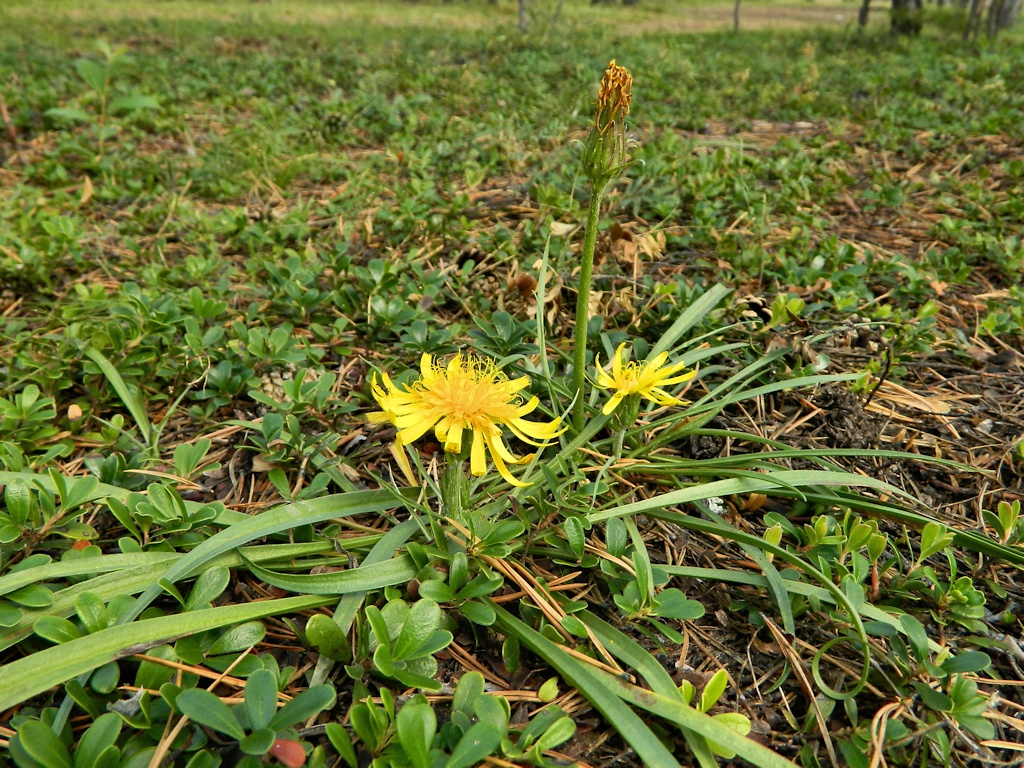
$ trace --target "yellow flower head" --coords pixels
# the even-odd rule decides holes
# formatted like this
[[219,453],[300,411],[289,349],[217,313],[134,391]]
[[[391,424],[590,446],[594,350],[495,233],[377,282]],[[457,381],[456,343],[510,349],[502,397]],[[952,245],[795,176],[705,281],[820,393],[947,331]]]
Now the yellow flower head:
[[668,357],[667,353],[661,353],[643,364],[632,361],[624,363],[621,355],[626,344],[622,344],[617,348],[612,361],[610,373],[604,370],[597,359],[597,387],[612,390],[612,397],[602,410],[605,415],[611,414],[623,399],[631,395],[640,395],[660,405],[677,405],[686,402],[672,396],[660,387],[666,385],[681,383],[690,380],[697,372],[693,370],[678,375],[674,375],[685,368],[685,364],[664,365]]
[[489,360],[458,354],[446,365],[434,362],[428,353],[421,357],[421,376],[406,389],[397,387],[386,373],[382,374],[383,388],[374,376],[372,384],[373,395],[383,410],[369,414],[368,418],[371,423],[389,422],[398,428],[396,443],[401,446],[411,444],[432,428],[447,453],[461,453],[463,433],[471,431],[470,468],[474,476],[486,474],[486,453],[490,454],[496,468],[504,479],[518,487],[527,486],[512,476],[506,464],[528,462],[533,454],[520,458],[511,453],[502,439],[502,427],[507,427],[516,437],[530,444],[540,446],[562,433],[558,419],[543,424],[522,419],[537,407],[539,400],[535,397],[524,403],[517,393],[529,384],[528,376],[510,380]]

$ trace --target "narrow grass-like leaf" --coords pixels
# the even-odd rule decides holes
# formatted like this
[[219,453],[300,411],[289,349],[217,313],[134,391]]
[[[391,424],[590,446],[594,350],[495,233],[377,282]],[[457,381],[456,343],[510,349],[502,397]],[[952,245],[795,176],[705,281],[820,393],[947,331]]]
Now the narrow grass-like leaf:
[[[20,620],[8,627],[0,627],[0,651],[30,635],[34,624],[41,616],[66,617],[75,612],[75,602],[82,593],[91,592],[106,601],[120,594],[136,594],[147,588],[165,572],[168,560],[178,560],[185,555],[174,553],[139,553],[153,557],[143,559],[142,564],[106,573],[55,592],[52,604],[46,608],[32,611],[26,610]],[[272,562],[332,550],[331,542],[311,542],[307,543],[253,546],[242,549],[251,562]],[[203,568],[218,567],[236,568],[245,564],[238,552],[226,553],[203,565],[188,577],[197,575]],[[66,567],[70,569],[76,564],[87,561],[74,561],[40,566],[39,571]],[[88,559],[102,560],[107,557],[116,558],[129,556],[113,555]],[[65,575],[75,575],[75,572],[61,572]],[[21,572],[3,578],[16,576]]]
[[7,574],[0,578],[0,595],[4,594],[28,585],[72,577],[124,570],[139,566],[146,566],[170,561],[180,557],[178,553],[160,552],[144,552],[140,553],[106,555],[52,563]]
[[408,555],[403,555],[385,562],[371,565],[366,565],[344,571],[313,574],[283,574],[268,570],[253,563],[248,566],[253,574],[270,585],[296,593],[323,595],[341,595],[354,592],[365,592],[370,590],[407,582],[415,576],[418,570],[415,564]]
[[[293,528],[348,516],[391,509],[401,504],[401,499],[388,491],[377,490],[335,495],[279,506],[230,526],[200,544],[166,570],[161,577],[172,583],[192,572],[199,566],[226,552],[239,547],[255,539]],[[163,590],[155,582],[140,597],[133,609],[123,617],[122,623],[136,618]]]
[[634,521],[631,517],[626,517],[624,522],[633,544],[633,552],[632,559],[641,606],[648,607],[652,606],[654,601],[654,580],[647,546]]
[[880,480],[840,471],[802,470],[781,470],[768,474],[728,479],[705,483],[659,495],[633,503],[592,512],[587,517],[593,523],[600,522],[613,518],[639,514],[708,498],[792,488],[820,485],[858,486],[871,488],[885,493],[907,496],[905,492]]
[[662,352],[668,352],[686,332],[706,317],[708,313],[734,290],[720,284],[715,284],[709,288],[682,312],[669,328],[663,333],[648,354],[647,359],[652,359]]
[[[578,618],[591,629],[598,640],[613,656],[638,672],[654,691],[686,705],[678,688],[672,678],[661,664],[647,651],[626,635],[588,611],[584,610],[572,615]],[[710,768],[718,764],[704,737],[684,726],[680,726],[689,746],[700,764],[704,768]]]
[[[763,575],[741,571],[683,566],[658,565],[654,567],[669,574],[692,579],[718,581],[760,587],[768,587],[768,581]],[[836,605],[834,593],[816,585],[790,579],[782,579],[782,583],[788,592],[817,599],[823,602]],[[902,634],[907,634],[900,620],[900,615],[893,615],[870,603],[864,603],[860,608],[860,614],[865,619],[886,624]],[[942,647],[934,641],[929,639],[929,648],[936,653],[940,651]]]
[[486,600],[496,612],[498,626],[505,635],[515,637],[525,646],[549,663],[565,680],[573,685],[604,717],[633,749],[642,763],[649,768],[678,768],[678,762],[637,714],[621,701],[614,687],[610,686],[604,678],[598,676],[596,669],[570,656],[554,643],[547,639],[492,601]]
[[[844,611],[861,648],[862,666],[859,678],[851,690],[841,692],[819,684],[828,696],[835,699],[853,698],[866,684],[870,665],[870,647],[860,615],[847,596],[826,576],[804,559],[783,548],[773,545],[761,538],[715,522],[676,512],[666,508],[644,509],[647,515],[673,522],[681,527],[723,537],[734,542],[758,548],[806,573],[832,594],[835,603]],[[652,500],[662,499],[676,494],[670,493]],[[636,503],[626,506],[637,507]],[[828,474],[813,472],[809,474]]]
[[[741,548],[759,567],[767,580],[768,590],[781,617],[785,631],[791,634],[796,634],[796,626],[791,604],[785,586],[784,581],[773,563],[759,546],[741,543]],[[714,512],[703,502],[696,502],[707,517],[723,526],[735,528]]]
[[625,701],[698,733],[711,742],[732,752],[759,768],[798,768],[795,763],[722,723],[712,717],[674,699],[633,685],[622,679],[596,668],[595,675]]
[[109,382],[130,413],[142,435],[142,442],[147,449],[154,449],[153,442],[156,436],[152,428],[145,405],[137,389],[133,389],[126,383],[115,366],[100,352],[88,345],[83,352],[100,370]]
[[330,601],[318,596],[302,596],[220,607],[180,614],[171,615],[113,627],[21,658],[0,667],[0,711],[4,711],[74,677],[97,668],[110,661],[137,653],[149,647],[189,634],[270,616],[319,607]]
[[[800,377],[793,379],[777,381],[758,387],[728,395],[721,400],[715,401],[724,404],[730,404],[759,397],[780,391],[808,388],[820,385],[853,381],[861,378],[862,374],[858,373],[851,373],[847,374],[824,374],[812,376]],[[790,350],[783,350],[785,354]]]

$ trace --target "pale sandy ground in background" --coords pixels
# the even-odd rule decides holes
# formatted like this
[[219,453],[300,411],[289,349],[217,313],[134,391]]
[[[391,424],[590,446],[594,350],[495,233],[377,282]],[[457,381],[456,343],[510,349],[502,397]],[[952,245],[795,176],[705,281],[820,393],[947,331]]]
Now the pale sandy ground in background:
[[[101,21],[127,18],[206,21],[225,20],[310,24],[321,26],[368,24],[376,26],[483,29],[516,24],[515,0],[501,0],[497,5],[459,0],[446,4],[382,3],[353,0],[318,2],[310,0],[276,0],[272,2],[171,0],[162,2],[117,1],[85,2],[59,0],[38,4],[15,0],[0,12],[18,18],[38,18],[43,25],[59,27],[60,19]],[[663,0],[641,0],[637,6],[602,5],[595,7],[581,0],[566,0],[561,23],[577,24],[594,23],[613,25],[623,34],[640,34],[660,32],[692,33],[732,29],[733,3],[716,3],[698,6],[674,4]],[[855,28],[859,3],[839,0],[806,1],[801,3],[771,4],[758,3],[742,5],[740,28],[745,30],[806,27]],[[538,32],[548,25],[556,0],[532,0],[530,5]],[[885,3],[878,0],[872,14],[872,26],[887,20]]]

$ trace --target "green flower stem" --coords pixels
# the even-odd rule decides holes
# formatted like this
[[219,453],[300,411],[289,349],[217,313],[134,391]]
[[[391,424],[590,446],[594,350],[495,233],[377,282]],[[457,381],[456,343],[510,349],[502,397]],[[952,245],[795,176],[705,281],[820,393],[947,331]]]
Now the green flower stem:
[[622,456],[625,436],[626,432],[625,428],[615,430],[614,437],[614,442],[612,455],[613,461],[617,461]]
[[[447,460],[441,476],[441,492],[442,510],[445,515],[458,521],[462,521],[464,511],[468,503],[469,490],[464,468],[464,461],[460,454],[449,453],[445,455]],[[442,544],[443,538],[436,543]]]
[[582,250],[575,323],[572,390],[575,394],[575,399],[572,416],[574,431],[578,434],[584,427],[584,394],[587,336],[589,321],[589,302],[600,210],[606,184],[601,184],[599,188],[595,186],[589,206]]
[[614,438],[613,457],[616,462],[621,457],[626,434],[629,429],[636,424],[641,404],[641,396],[637,394],[630,394],[623,399],[614,413],[613,422],[615,426],[613,434]]

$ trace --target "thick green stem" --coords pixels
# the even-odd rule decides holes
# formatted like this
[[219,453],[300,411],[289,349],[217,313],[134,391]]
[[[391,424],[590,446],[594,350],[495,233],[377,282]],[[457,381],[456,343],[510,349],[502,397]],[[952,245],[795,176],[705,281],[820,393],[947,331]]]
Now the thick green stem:
[[[469,490],[462,457],[458,454],[447,453],[446,458],[446,463],[441,475],[441,493],[442,509],[444,514],[458,521],[462,522],[465,509],[468,504],[468,498]],[[439,546],[442,541],[438,541]]]
[[584,428],[584,391],[587,337],[589,322],[589,300],[601,203],[603,198],[605,185],[603,183],[599,189],[595,187],[589,206],[581,257],[581,261],[575,323],[572,390],[575,395],[572,418],[574,430],[578,433]]

